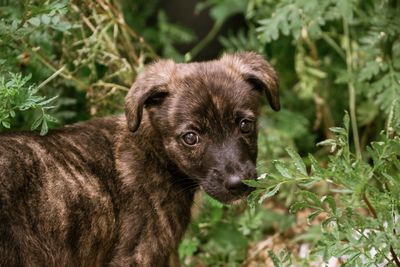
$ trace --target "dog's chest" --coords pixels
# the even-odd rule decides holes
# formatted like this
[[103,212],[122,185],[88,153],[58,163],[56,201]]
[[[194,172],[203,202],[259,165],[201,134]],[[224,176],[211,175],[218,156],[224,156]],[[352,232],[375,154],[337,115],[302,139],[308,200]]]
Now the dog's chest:
[[171,253],[177,248],[178,244],[184,233],[190,220],[190,210],[193,200],[193,194],[184,186],[173,180],[170,174],[160,171],[150,171],[153,166],[147,166],[147,172],[142,172],[140,167],[136,166],[129,168],[126,165],[124,169],[135,170],[135,172],[128,172],[122,175],[125,181],[130,181],[129,186],[124,193],[127,200],[124,207],[121,212],[120,221],[120,233],[118,243],[115,249],[112,262],[117,266],[124,266],[134,262],[134,266],[160,266],[167,261]]

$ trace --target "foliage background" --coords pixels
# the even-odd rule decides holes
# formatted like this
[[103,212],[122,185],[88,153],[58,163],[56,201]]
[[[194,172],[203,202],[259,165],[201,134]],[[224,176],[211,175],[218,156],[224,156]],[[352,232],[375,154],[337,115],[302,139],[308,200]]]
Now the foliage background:
[[[264,107],[260,121],[258,169],[261,176],[257,182],[248,182],[257,189],[249,198],[247,206],[227,207],[205,196],[200,212],[178,251],[183,266],[320,266],[327,264],[358,266],[399,265],[400,157],[400,2],[396,0],[367,1],[355,0],[220,0],[189,1],[191,10],[178,10],[182,1],[163,2],[156,0],[99,0],[95,1],[39,0],[3,1],[0,6],[0,131],[37,129],[43,135],[52,127],[100,116],[122,112],[124,96],[145,63],[160,57],[172,58],[178,61],[203,60],[226,51],[254,50],[265,55],[280,74],[282,111],[276,114]],[[195,23],[182,19],[182,13],[189,13]]]

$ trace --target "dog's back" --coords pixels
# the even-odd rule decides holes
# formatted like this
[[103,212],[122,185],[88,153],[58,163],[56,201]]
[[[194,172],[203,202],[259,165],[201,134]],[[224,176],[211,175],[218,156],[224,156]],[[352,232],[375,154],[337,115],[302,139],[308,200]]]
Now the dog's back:
[[[96,266],[107,261],[108,254],[116,232],[114,219],[118,204],[114,203],[117,185],[115,180],[114,143],[118,121],[116,117],[91,121],[52,131],[45,137],[30,133],[8,134],[0,134],[0,266],[75,266],[79,265]],[[84,261],[91,258],[91,262]]]

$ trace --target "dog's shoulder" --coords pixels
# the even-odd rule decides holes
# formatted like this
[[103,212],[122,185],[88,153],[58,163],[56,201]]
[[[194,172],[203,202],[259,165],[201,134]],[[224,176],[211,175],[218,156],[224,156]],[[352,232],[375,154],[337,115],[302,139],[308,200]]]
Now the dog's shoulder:
[[110,139],[114,139],[120,132],[125,130],[126,124],[124,116],[117,115],[115,116],[110,116],[102,118],[94,118],[86,121],[80,122],[73,124],[67,125],[63,127],[49,131],[47,136],[51,139],[60,136],[71,137],[76,136],[80,136],[81,138],[88,137],[94,138],[97,136],[105,137]]

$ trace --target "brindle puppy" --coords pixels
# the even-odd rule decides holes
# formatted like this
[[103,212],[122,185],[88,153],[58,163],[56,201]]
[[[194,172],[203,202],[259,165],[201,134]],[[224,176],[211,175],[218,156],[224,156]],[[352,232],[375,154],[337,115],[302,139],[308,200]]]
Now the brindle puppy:
[[194,192],[200,187],[217,200],[230,203],[247,195],[251,190],[240,181],[256,177],[257,131],[256,122],[260,97],[264,91],[273,109],[279,110],[278,83],[275,72],[262,57],[254,53],[238,53],[231,55],[224,55],[221,59],[202,63],[177,64],[170,60],[159,61],[149,66],[140,74],[126,98],[126,117],[110,117],[77,124],[51,131],[44,138],[32,133],[1,134],[0,142],[0,266],[140,266],[146,267],[167,266],[169,256],[176,248],[189,222]]

